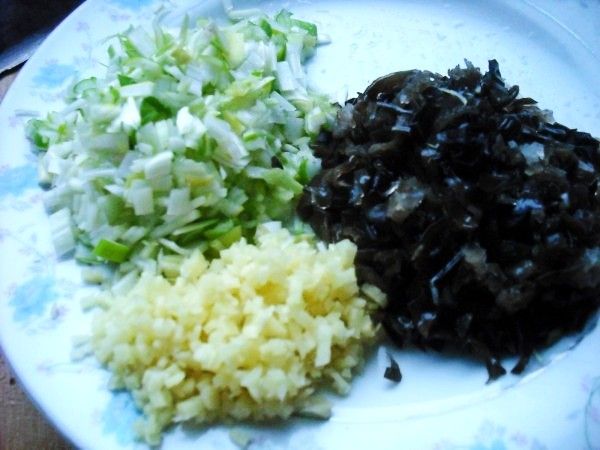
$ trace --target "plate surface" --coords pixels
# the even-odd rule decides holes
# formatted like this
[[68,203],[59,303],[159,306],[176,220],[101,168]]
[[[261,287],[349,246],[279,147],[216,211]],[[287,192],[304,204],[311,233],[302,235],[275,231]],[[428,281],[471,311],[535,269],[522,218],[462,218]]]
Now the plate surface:
[[[0,108],[0,343],[22,384],[42,410],[78,448],[129,449],[146,447],[135,442],[131,425],[139,415],[127,393],[107,390],[108,373],[92,360],[71,362],[72,337],[88,334],[90,317],[80,309],[80,300],[94,290],[81,284],[79,269],[72,261],[54,258],[47,218],[42,206],[42,192],[36,182],[36,161],[23,130],[29,116],[61,108],[62,91],[74,77],[102,73],[106,37],[137,23],[148,24],[163,0],[90,0],[77,10],[52,34],[24,68]],[[333,418],[325,422],[296,420],[259,426],[235,425],[246,429],[256,438],[250,448],[345,449],[469,449],[474,450],[600,448],[600,327],[591,328],[583,338],[568,337],[538,356],[521,378],[510,375],[488,385],[485,368],[475,361],[409,350],[397,351],[384,342],[374,350],[364,371],[357,377],[347,398],[334,398]],[[497,59],[508,84],[520,84],[522,94],[537,99],[542,107],[553,110],[556,120],[600,136],[600,37],[600,1],[565,0],[421,1],[374,0],[369,2],[296,0],[288,2],[236,1],[236,7],[259,7],[271,13],[285,6],[298,17],[318,22],[320,31],[330,36],[332,43],[319,49],[307,69],[314,85],[340,102],[365,88],[374,78],[393,71],[419,68],[443,73],[466,59],[485,69],[489,58]],[[199,429],[176,427],[165,434],[162,449],[235,449],[227,426],[220,425]],[[224,17],[219,1],[174,0],[168,3],[167,24],[177,25],[185,15]],[[393,352],[405,375],[401,384],[395,386],[383,378],[387,350]]]

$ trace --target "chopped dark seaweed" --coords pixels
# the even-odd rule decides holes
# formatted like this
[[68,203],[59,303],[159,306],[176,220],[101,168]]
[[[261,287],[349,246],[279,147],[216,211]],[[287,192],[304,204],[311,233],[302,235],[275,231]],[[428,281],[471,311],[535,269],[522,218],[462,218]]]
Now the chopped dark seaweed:
[[399,365],[392,356],[388,353],[389,362],[389,366],[385,368],[384,377],[389,380],[397,383],[402,380],[402,374]]
[[314,149],[322,161],[322,171],[309,183],[297,209],[321,238],[332,243],[348,237],[358,245],[356,264],[359,281],[375,284],[388,294],[388,304],[380,313],[381,323],[395,344],[440,349],[449,346],[467,351],[486,363],[491,381],[507,372],[498,361],[507,354],[520,357],[512,373],[522,373],[535,349],[544,347],[566,333],[579,331],[599,305],[600,293],[600,158],[599,141],[590,135],[554,122],[531,98],[518,98],[519,87],[506,85],[494,59],[485,74],[467,62],[466,68],[455,67],[446,76],[416,70],[394,73],[376,80],[365,92],[342,106],[333,129],[320,134]]

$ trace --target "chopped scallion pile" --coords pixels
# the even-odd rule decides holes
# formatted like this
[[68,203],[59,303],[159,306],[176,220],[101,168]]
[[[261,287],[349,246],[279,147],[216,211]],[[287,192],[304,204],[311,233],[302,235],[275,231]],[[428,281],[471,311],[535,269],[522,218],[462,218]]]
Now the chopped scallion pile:
[[156,23],[151,31],[137,27],[120,34],[108,50],[109,60],[106,76],[82,79],[69,90],[66,109],[29,122],[28,135],[40,152],[40,173],[48,190],[44,203],[52,215],[57,252],[62,255],[73,252],[78,260],[87,263],[118,263],[121,274],[152,268],[170,273],[175,259],[198,247],[211,257],[243,236],[251,238],[258,223],[270,220],[285,220],[293,215],[294,201],[320,165],[308,146],[321,127],[331,123],[335,111],[326,97],[314,93],[308,86],[303,64],[317,46],[317,26],[294,18],[284,10],[274,17],[259,15],[220,25],[203,19],[193,28],[186,22],[176,34]]

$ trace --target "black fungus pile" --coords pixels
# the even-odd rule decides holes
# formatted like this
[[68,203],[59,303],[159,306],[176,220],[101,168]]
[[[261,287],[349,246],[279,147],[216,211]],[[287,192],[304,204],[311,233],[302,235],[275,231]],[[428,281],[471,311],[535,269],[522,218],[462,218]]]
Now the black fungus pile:
[[333,130],[321,133],[315,148],[323,168],[306,189],[297,209],[301,217],[310,223],[321,239],[331,242],[349,238],[358,245],[356,264],[359,281],[375,284],[387,293],[390,302],[379,317],[387,333],[399,345],[409,344],[440,350],[448,347],[467,352],[485,361],[491,380],[505,373],[499,359],[510,354],[520,356],[512,372],[521,373],[533,352],[566,333],[580,330],[600,303],[600,237],[599,142],[590,135],[553,122],[549,112],[539,109],[532,98],[519,98],[519,87],[504,84],[497,61],[492,60],[485,75],[471,65],[450,70],[447,76],[417,70],[394,73],[376,80],[365,92],[341,107]]

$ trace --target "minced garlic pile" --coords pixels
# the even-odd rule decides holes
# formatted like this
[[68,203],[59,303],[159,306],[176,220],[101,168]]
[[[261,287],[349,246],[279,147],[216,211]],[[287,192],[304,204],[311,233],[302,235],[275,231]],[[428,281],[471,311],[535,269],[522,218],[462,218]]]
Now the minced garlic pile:
[[180,276],[172,283],[160,276],[145,274],[127,295],[107,298],[102,302],[103,308],[94,319],[91,343],[95,356],[113,372],[114,387],[130,389],[145,418],[137,430],[150,443],[159,442],[162,428],[172,423],[190,420],[200,423],[230,418],[258,420],[277,417],[285,418],[310,406],[312,396],[318,388],[331,386],[339,393],[347,393],[353,369],[363,363],[363,345],[375,336],[375,327],[369,315],[375,304],[384,301],[383,294],[372,286],[368,290],[371,301],[360,295],[353,263],[357,247],[348,241],[330,245],[314,244],[293,236],[287,230],[271,228],[257,232],[256,246],[242,241],[221,252],[220,258],[208,263],[198,251],[183,263]]

